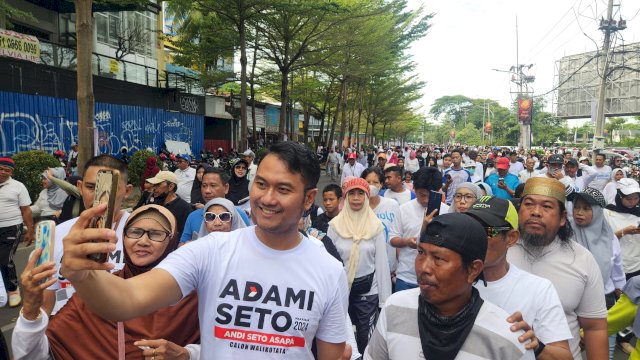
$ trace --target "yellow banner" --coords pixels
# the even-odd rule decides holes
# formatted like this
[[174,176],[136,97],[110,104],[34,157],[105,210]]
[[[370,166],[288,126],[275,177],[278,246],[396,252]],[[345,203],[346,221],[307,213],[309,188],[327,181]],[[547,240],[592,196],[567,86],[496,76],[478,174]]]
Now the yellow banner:
[[10,30],[0,29],[0,56],[9,57],[38,63],[40,60],[40,45],[39,41],[36,37],[15,32]]
[[114,59],[110,59],[109,64],[110,72],[113,74],[117,74],[119,70],[119,65],[118,61]]

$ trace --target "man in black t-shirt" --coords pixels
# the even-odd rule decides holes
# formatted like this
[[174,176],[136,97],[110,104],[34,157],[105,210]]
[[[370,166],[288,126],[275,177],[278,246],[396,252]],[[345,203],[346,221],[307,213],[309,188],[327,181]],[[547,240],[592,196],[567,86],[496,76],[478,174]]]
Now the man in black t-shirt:
[[176,218],[177,232],[178,239],[180,238],[188,216],[192,210],[191,205],[175,194],[178,186],[178,180],[175,174],[169,171],[159,171],[155,177],[145,180],[153,185],[153,204],[161,205],[168,209]]

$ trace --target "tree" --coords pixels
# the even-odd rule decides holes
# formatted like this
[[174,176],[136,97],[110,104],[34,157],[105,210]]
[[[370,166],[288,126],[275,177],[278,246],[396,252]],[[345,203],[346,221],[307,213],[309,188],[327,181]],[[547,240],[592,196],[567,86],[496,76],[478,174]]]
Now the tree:
[[78,122],[78,174],[82,176],[84,173],[84,164],[93,156],[94,152],[93,130],[95,97],[93,91],[93,77],[91,64],[93,47],[93,19],[92,12],[93,0],[74,0],[76,12],[77,45],[77,88]]
[[606,119],[606,121],[605,128],[610,136],[610,141],[611,145],[614,141],[613,140],[613,134],[614,130],[618,130],[622,128],[622,126],[626,123],[626,119],[625,118],[615,117],[611,117],[613,118]]
[[30,13],[20,10],[9,4],[4,0],[0,0],[0,23],[5,20],[7,28],[12,28],[12,24],[11,19],[19,19],[23,20],[36,21],[36,20]]

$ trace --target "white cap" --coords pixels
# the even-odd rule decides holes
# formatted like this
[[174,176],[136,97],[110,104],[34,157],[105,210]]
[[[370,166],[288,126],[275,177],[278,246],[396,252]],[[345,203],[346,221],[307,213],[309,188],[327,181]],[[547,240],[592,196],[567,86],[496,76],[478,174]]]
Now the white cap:
[[640,187],[637,181],[633,179],[629,178],[623,178],[618,181],[617,188],[620,192],[626,196],[635,193],[640,193]]

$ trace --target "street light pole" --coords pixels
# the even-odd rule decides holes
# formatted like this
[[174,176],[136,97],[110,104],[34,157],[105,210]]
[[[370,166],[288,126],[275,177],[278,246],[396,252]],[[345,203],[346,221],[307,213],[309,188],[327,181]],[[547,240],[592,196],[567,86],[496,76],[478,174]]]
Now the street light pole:
[[613,0],[608,1],[607,15],[606,26],[600,26],[600,28],[604,30],[605,33],[601,57],[601,72],[602,76],[600,84],[596,115],[596,126],[593,144],[593,150],[604,149],[604,134],[605,120],[604,111],[606,87],[606,76],[610,43],[610,38],[612,27]]

